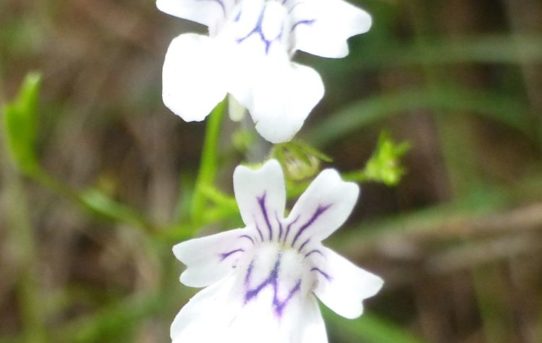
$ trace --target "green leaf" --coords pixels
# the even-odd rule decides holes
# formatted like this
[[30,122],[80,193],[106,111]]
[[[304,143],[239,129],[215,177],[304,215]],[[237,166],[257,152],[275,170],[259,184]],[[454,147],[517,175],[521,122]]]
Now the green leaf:
[[437,109],[445,112],[445,115],[453,115],[453,111],[466,111],[504,124],[520,131],[529,136],[533,136],[532,127],[526,126],[525,121],[529,108],[519,100],[496,92],[468,90],[448,86],[434,89],[425,88],[404,90],[398,92],[381,95],[355,102],[331,116],[312,129],[307,139],[317,146],[323,146],[339,138],[363,128],[381,121],[395,115],[418,109]]
[[126,339],[126,335],[129,335],[139,323],[154,313],[164,309],[167,304],[166,298],[160,294],[149,293],[133,295],[103,308],[95,314],[82,318],[73,320],[59,330],[53,333],[52,341],[59,342],[82,343],[120,341],[131,341]]
[[445,40],[441,39],[427,42],[421,46],[415,42],[401,43],[391,43],[376,50],[353,54],[348,67],[356,70],[401,67],[405,67],[413,65],[441,65],[465,63],[497,63],[506,64],[539,63],[542,59],[542,37],[535,35],[488,35],[469,38],[461,38]]
[[131,225],[131,226],[144,229],[148,231],[154,231],[154,227],[142,216],[131,208],[110,198],[110,197],[97,189],[92,188],[78,194],[79,199],[84,207],[94,213],[108,219]]
[[35,148],[37,133],[37,110],[41,80],[40,74],[32,73],[27,75],[23,83],[15,100],[5,106],[4,111],[4,122],[6,133],[7,146],[11,156],[17,167],[23,172],[28,175],[34,174],[39,168]]

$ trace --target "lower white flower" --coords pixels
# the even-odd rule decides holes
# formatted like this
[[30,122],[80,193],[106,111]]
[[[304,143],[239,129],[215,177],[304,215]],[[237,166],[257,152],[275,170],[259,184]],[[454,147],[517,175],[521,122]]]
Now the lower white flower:
[[342,181],[338,173],[332,169],[322,171],[299,199],[288,216],[284,218],[286,197],[283,173],[278,161],[271,160],[255,171],[239,165],[234,172],[234,191],[246,227],[180,243],[173,248],[174,255],[188,267],[181,275],[181,282],[191,287],[206,287],[192,298],[181,310],[171,326],[171,337],[174,343],[209,343],[213,342],[236,343],[327,343],[327,335],[316,297],[338,314],[347,318],[359,317],[363,311],[362,300],[375,295],[383,285],[382,279],[356,266],[338,254],[323,246],[321,242],[342,225],[351,212],[360,191],[356,184]]

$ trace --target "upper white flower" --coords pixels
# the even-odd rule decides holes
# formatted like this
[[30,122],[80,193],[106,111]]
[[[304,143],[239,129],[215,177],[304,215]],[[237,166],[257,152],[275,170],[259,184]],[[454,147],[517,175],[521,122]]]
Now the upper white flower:
[[173,40],[166,55],[163,71],[163,99],[167,107],[187,121],[202,121],[228,93],[248,109],[256,125],[256,129],[264,138],[273,143],[288,141],[295,135],[312,109],[324,95],[324,86],[318,73],[310,68],[290,61],[296,49],[326,57],[342,57],[348,54],[347,38],[365,32],[371,27],[371,18],[368,13],[341,0],[157,0],[158,8],[169,14],[194,21],[208,26],[210,35],[182,34]]
[[243,221],[246,227],[180,243],[173,248],[175,256],[187,266],[180,279],[185,285],[205,288],[194,296],[179,312],[170,328],[173,343],[327,343],[325,326],[315,297],[338,314],[347,318],[359,317],[363,310],[362,300],[375,295],[383,285],[382,279],[356,266],[338,254],[323,246],[321,242],[336,230],[349,216],[358,197],[359,189],[356,184],[342,181],[338,173],[332,169],[322,171],[299,199],[288,216],[284,218],[286,197],[283,173],[278,161],[271,160],[255,171],[239,165],[234,172],[234,190]]

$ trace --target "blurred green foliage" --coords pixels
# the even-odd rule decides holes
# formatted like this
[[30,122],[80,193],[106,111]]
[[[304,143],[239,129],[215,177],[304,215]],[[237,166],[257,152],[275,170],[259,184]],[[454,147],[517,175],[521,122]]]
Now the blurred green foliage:
[[379,137],[375,151],[369,160],[368,160],[364,169],[357,172],[351,172],[345,176],[346,179],[359,182],[380,182],[388,186],[396,186],[400,181],[406,172],[400,161],[401,157],[407,153],[410,148],[410,144],[403,142],[398,144],[393,141],[387,132],[382,132]]
[[39,74],[28,74],[23,83],[16,99],[10,103],[4,106],[4,125],[6,129],[5,134],[9,151],[13,159],[21,171],[30,175],[35,174],[38,164],[36,154],[37,122],[39,94],[41,83],[41,78]]

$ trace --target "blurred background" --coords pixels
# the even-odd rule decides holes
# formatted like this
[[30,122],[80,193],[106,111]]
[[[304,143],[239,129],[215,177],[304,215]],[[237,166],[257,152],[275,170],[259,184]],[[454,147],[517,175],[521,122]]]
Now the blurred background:
[[[366,316],[350,322],[324,310],[331,342],[430,343],[539,343],[542,339],[542,3],[538,0],[349,0],[372,13],[375,25],[369,33],[350,39],[351,54],[343,60],[328,60],[299,53],[295,60],[315,67],[323,76],[327,94],[307,122],[299,137],[334,158],[334,165],[343,172],[360,169],[371,156],[383,129],[396,140],[411,144],[402,162],[406,172],[398,186],[390,187],[380,183],[363,183],[363,196],[347,225],[328,242],[334,249],[387,280],[382,294],[366,302]],[[43,77],[38,109],[37,158],[48,176],[25,176],[14,168],[2,136],[0,149],[0,342],[169,342],[169,326],[176,312],[194,292],[177,282],[182,267],[171,254],[171,246],[183,236],[183,220],[193,188],[202,149],[205,123],[185,123],[165,109],[161,100],[161,66],[170,39],[184,31],[205,32],[203,27],[160,13],[152,0],[1,0],[0,5],[0,105],[13,100],[27,72],[40,71]],[[245,159],[242,144],[230,143],[237,124],[224,121],[217,186],[226,193],[231,192],[232,167]],[[203,222],[201,234],[232,227],[239,219],[235,211]]]

